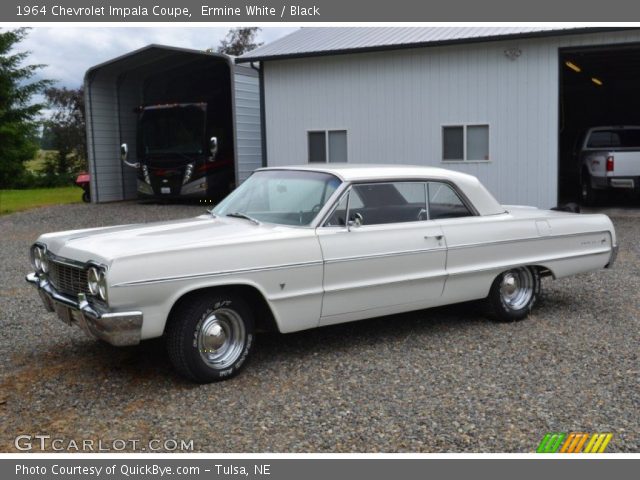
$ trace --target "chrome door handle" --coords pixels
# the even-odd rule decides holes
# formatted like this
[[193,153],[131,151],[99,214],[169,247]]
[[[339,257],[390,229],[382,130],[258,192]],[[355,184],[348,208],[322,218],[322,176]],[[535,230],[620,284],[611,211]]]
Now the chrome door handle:
[[431,235],[433,236],[426,235],[425,234],[424,239],[427,239],[434,238],[439,241],[443,239],[443,235],[439,235],[441,234],[437,235]]

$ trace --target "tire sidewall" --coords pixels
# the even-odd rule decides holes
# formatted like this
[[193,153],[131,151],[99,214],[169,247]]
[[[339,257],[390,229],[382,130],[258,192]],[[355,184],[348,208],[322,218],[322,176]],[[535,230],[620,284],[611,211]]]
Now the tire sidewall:
[[[244,302],[231,295],[216,295],[201,303],[198,313],[191,318],[183,320],[187,323],[185,333],[190,332],[189,342],[184,341],[185,357],[190,369],[198,380],[207,382],[227,379],[236,375],[245,365],[254,342],[254,323],[251,311]],[[201,355],[198,345],[198,333],[204,321],[219,308],[223,308],[235,311],[243,321],[245,329],[245,341],[241,353],[233,364],[223,369],[216,369],[207,364]]]

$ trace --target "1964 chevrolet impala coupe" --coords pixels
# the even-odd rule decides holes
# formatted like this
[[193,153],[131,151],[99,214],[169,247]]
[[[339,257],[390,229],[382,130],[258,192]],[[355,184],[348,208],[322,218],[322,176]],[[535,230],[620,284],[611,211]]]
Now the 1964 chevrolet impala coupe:
[[609,217],[500,205],[475,177],[442,169],[408,166],[331,165],[260,169],[211,211],[194,219],[43,234],[30,249],[34,270],[26,280],[36,286],[46,308],[69,324],[77,324],[89,334],[115,345],[134,345],[143,340],[165,335],[170,358],[177,371],[199,383],[229,378],[240,370],[253,346],[256,329],[273,329],[283,333],[482,298],[495,319],[507,321],[525,318],[539,297],[542,276],[562,277],[612,266],[617,248],[616,234]]

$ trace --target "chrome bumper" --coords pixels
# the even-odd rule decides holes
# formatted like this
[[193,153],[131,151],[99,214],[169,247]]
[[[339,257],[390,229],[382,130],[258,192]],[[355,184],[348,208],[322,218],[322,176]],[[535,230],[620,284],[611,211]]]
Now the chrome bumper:
[[619,247],[618,245],[613,245],[609,261],[605,266],[605,268],[611,268],[615,262],[618,253]]
[[111,312],[90,304],[83,293],[79,294],[77,300],[57,292],[45,277],[39,277],[36,273],[31,273],[26,276],[26,281],[36,287],[46,309],[51,312],[56,312],[60,319],[69,325],[77,325],[83,329],[87,335],[101,339],[115,346],[121,346],[136,345],[140,342],[143,317],[142,312],[137,311],[121,312]]

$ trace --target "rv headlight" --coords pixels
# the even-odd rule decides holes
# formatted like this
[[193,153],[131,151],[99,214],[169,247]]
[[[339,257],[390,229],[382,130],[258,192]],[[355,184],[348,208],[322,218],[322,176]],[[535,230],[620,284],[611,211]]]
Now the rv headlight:
[[150,185],[151,184],[148,167],[145,165],[143,165],[142,168],[143,176],[146,183]]
[[183,185],[189,182],[193,172],[194,165],[193,163],[189,163],[185,169],[185,171],[183,181]]
[[[45,251],[44,247],[38,245],[34,245],[31,250],[31,262],[33,266],[37,273],[47,273],[43,269],[43,262],[47,263],[46,262],[46,258]],[[48,262],[46,267],[48,271]]]

